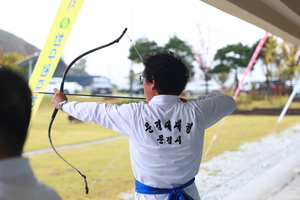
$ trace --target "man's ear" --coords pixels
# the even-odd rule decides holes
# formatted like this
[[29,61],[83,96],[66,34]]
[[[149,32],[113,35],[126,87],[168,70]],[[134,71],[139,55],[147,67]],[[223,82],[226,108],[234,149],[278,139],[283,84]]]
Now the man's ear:
[[151,83],[149,84],[151,84],[151,88],[152,90],[156,90],[156,81],[153,79]]

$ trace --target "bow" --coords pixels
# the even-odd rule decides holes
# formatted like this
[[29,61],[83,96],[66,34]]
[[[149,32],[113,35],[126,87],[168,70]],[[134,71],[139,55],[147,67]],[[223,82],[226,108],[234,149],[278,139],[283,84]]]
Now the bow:
[[[107,47],[119,42],[127,31],[127,28],[125,28],[125,29],[121,35],[115,40],[105,45],[95,48],[84,53],[75,58],[67,67],[64,72],[62,78],[60,87],[60,91],[63,92],[64,88],[64,84],[66,76],[69,70],[76,62],[77,61],[83,57],[93,52]],[[56,108],[55,108],[52,114],[52,115],[48,128],[48,137],[52,148],[57,155],[65,162],[78,172],[82,177],[84,179],[85,187],[86,194],[88,194],[89,190],[88,184],[86,178],[87,177],[83,174],[75,167],[71,164],[58,153],[54,146],[52,142],[51,133],[51,128],[55,118],[58,111]]]

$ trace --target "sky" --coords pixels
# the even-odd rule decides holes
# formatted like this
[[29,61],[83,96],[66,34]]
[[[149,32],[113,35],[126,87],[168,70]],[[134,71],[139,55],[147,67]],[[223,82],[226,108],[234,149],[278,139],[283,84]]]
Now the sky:
[[[108,43],[118,38],[124,29],[128,28],[127,33],[133,42],[141,37],[145,37],[156,42],[159,45],[164,45],[168,42],[169,38],[175,35],[182,40],[188,43],[196,51],[202,50],[201,41],[204,41],[204,46],[208,48],[207,61],[209,64],[217,50],[229,44],[236,44],[240,42],[245,45],[251,45],[262,38],[265,33],[264,30],[213,7],[199,0],[105,0],[85,0],[63,51],[62,59],[68,64],[79,55],[91,49]],[[44,0],[0,0],[0,29],[11,33],[21,38],[40,49],[42,49],[50,31],[52,24],[61,1],[57,0],[48,1]],[[113,83],[119,86],[128,83],[128,75],[131,67],[135,73],[141,72],[144,67],[140,64],[132,64],[128,57],[131,43],[128,37],[124,36],[120,42],[109,47],[86,56],[87,62],[87,66],[86,71],[91,75],[99,75],[109,77]],[[256,72],[252,75],[258,77],[264,72],[257,66]],[[199,71],[195,65],[197,73],[196,78],[200,77]]]

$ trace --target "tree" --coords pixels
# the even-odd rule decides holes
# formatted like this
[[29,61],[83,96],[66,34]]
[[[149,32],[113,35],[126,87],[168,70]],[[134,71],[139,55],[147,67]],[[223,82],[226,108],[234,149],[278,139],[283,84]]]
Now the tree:
[[19,73],[26,81],[28,79],[27,74],[27,70],[21,67],[16,64],[17,61],[20,60],[26,56],[15,52],[9,53],[3,53],[3,48],[4,47],[0,46],[0,66],[4,66]]
[[[211,68],[213,63],[213,59],[209,57],[211,57],[209,52],[210,48],[210,44],[209,44],[211,33],[210,35],[210,30],[206,37],[202,30],[200,24],[198,24],[198,30],[200,37],[200,48],[198,49],[194,49],[194,55],[196,59],[199,68],[204,74],[204,78],[206,85],[206,92],[204,93],[208,94],[208,82],[211,78],[211,75],[213,75],[208,72]],[[219,76],[216,76],[220,82],[223,84],[226,80],[223,79],[229,77],[227,76],[221,76],[222,81],[218,78],[220,78]]]
[[[137,40],[136,41],[134,45],[130,47],[129,52],[130,53],[128,57],[133,63],[141,63],[142,61],[137,52],[136,53],[136,48],[140,54],[141,58],[142,57],[146,54],[150,53],[153,51],[161,49],[163,47],[159,47],[155,41],[150,41],[146,38],[141,38]],[[134,47],[135,45],[135,49]]]
[[[268,99],[272,102],[272,92],[278,92],[278,94],[285,94],[286,91],[282,84],[284,81],[289,80],[291,81],[295,76],[299,76],[300,68],[300,49],[299,47],[288,42],[279,40],[279,38],[273,35],[268,38],[261,52],[258,57],[263,63],[265,67],[265,71],[267,90]],[[277,86],[278,91],[272,91],[270,84],[270,80],[275,77],[278,77]]]
[[[280,49],[280,53],[282,60],[281,60],[279,65],[278,66],[278,74],[281,75],[282,79],[286,80],[290,80],[291,86],[292,84],[292,79],[296,77],[297,81],[299,79],[300,67],[300,47],[288,42],[289,41],[284,41],[279,45]],[[298,75],[298,77],[295,76]]]
[[193,77],[195,73],[194,68],[194,67],[192,64],[193,61],[195,61],[194,53],[193,52],[191,46],[187,45],[187,43],[178,38],[175,34],[174,36],[170,38],[168,42],[164,47],[166,49],[168,49],[174,52],[181,57],[181,58],[188,68],[190,73],[190,77]]
[[[150,53],[156,50],[168,49],[172,51],[176,54],[180,56],[183,61],[187,66],[190,71],[190,76],[193,76],[195,72],[194,71],[194,67],[191,63],[195,60],[191,47],[188,45],[183,41],[176,36],[172,36],[174,37],[171,37],[166,45],[162,47],[157,45],[158,44],[154,41],[149,41],[149,40],[145,38],[141,38],[136,41],[135,46],[138,51],[142,57],[146,54]],[[131,54],[127,57],[134,63],[141,63],[142,61],[135,50],[134,46],[131,46],[129,50]]]
[[[146,54],[151,53],[152,51],[161,49],[161,47],[159,47],[155,41],[150,41],[146,38],[141,38],[137,40],[136,40],[135,44],[130,47],[129,51],[130,53],[128,57],[132,62],[132,66],[133,63],[137,63],[137,64],[142,62],[142,57]],[[135,79],[135,75],[133,70],[131,66],[131,68],[129,72],[129,81],[130,87],[129,91],[130,95],[131,96],[133,92],[132,86]]]
[[265,66],[265,74],[266,78],[267,92],[268,98],[271,102],[272,101],[271,97],[272,93],[270,84],[270,80],[275,76],[274,67],[275,67],[279,64],[280,60],[280,57],[277,50],[278,43],[277,42],[277,38],[274,36],[270,36],[265,43],[259,55],[258,54],[258,59],[262,61],[264,66]]
[[212,70],[209,70],[209,73],[228,73],[233,70],[235,71],[235,89],[237,89],[239,82],[237,75],[237,68],[240,67],[247,67],[248,64],[254,51],[253,46],[252,48],[246,45],[244,45],[240,43],[236,44],[228,45],[227,46],[218,50],[214,57],[215,61],[219,63],[219,64],[215,66]]
[[225,72],[221,72],[217,74],[218,78],[218,79],[221,83],[222,84],[222,88],[223,88],[224,84],[228,78],[228,73]]
[[70,70],[69,74],[76,75],[88,75],[88,73],[86,71],[86,58],[84,58],[80,59],[78,62],[77,61],[74,65]]

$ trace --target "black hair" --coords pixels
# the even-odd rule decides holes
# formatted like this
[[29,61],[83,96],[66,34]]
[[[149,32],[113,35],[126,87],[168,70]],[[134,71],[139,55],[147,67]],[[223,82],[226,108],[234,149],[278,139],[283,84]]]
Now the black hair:
[[21,155],[26,138],[30,121],[31,113],[31,102],[32,94],[27,82],[18,74],[4,67],[0,67],[0,89],[1,93],[0,104],[0,154],[8,156],[16,156]]
[[180,95],[184,89],[186,85],[189,78],[189,71],[187,67],[183,62],[181,58],[170,51],[155,51],[145,55],[143,59],[144,61],[145,68],[142,75],[146,78],[146,81],[151,83],[154,78],[156,85],[156,89],[159,94]]

